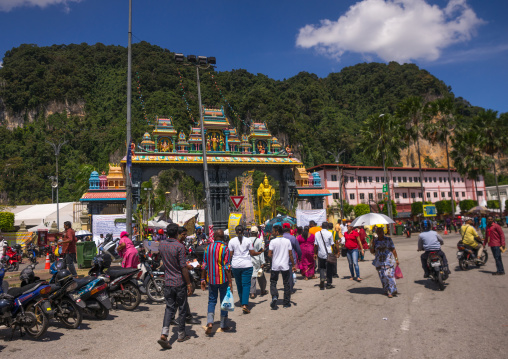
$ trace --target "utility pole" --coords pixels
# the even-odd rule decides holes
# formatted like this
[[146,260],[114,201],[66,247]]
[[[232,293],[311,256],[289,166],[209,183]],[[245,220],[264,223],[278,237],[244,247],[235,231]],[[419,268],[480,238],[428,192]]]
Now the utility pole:
[[[126,151],[128,157],[131,144],[131,107],[132,65],[132,0],[129,0],[129,9],[128,32],[128,58],[127,81],[127,108]],[[126,180],[126,229],[131,239],[132,237],[132,185],[130,175],[130,167],[131,161],[127,157],[126,173],[125,172]]]
[[[383,148],[382,155],[382,160],[384,175],[385,182],[387,193],[387,207],[388,217],[392,219],[393,214],[392,207],[390,189],[390,183],[385,164],[385,159],[384,140],[382,144]],[[379,130],[381,138],[383,138],[382,135],[382,130],[381,123],[379,123]],[[386,115],[380,113],[379,118],[380,119]],[[390,226],[391,228],[392,230],[392,226]],[[393,231],[390,232],[393,233]]]

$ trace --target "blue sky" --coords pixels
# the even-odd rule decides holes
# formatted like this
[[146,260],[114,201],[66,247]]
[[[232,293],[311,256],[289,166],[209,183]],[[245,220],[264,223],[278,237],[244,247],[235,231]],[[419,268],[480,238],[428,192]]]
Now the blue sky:
[[[314,73],[321,77],[361,62],[412,62],[427,70],[451,87],[456,96],[462,96],[473,104],[501,112],[508,112],[508,23],[504,20],[508,12],[508,0],[277,0],[239,1],[229,0],[203,1],[133,0],[133,42],[144,40],[175,52],[217,57],[218,71],[243,68],[253,73],[262,73],[276,79],[290,78],[301,71]],[[41,46],[76,43],[127,45],[128,0],[0,0],[0,54],[23,43],[32,43]]]

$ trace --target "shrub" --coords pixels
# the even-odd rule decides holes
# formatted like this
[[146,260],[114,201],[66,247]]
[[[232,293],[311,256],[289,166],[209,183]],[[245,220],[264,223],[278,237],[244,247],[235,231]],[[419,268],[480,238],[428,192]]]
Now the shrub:
[[499,203],[499,201],[497,200],[488,200],[487,203],[487,208],[494,209],[498,209],[500,208]]
[[370,213],[370,206],[367,204],[357,204],[354,208],[354,212],[356,217],[358,217],[365,214]]
[[[377,202],[378,206],[378,210],[379,212],[388,216],[388,208],[386,199],[381,201]],[[396,218],[398,214],[396,207],[395,201],[393,200],[391,200],[392,206],[392,218]],[[384,204],[382,211],[380,208],[381,203],[383,206]]]
[[5,232],[14,231],[14,214],[10,212],[0,212],[0,230]]
[[451,214],[452,212],[452,208],[451,201],[449,200],[441,200],[443,201],[438,201],[435,203],[437,212],[439,214]]
[[459,203],[460,210],[463,212],[467,212],[472,208],[476,206],[478,206],[478,202],[476,200],[472,200],[469,199],[461,201]]

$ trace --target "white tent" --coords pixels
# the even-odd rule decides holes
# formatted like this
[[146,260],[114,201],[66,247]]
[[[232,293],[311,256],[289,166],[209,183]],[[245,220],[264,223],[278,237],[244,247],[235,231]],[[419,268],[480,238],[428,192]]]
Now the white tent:
[[198,210],[188,210],[170,211],[169,215],[171,219],[174,223],[184,223],[188,220],[193,217],[197,214],[199,214],[197,221],[198,222],[204,222],[205,220],[204,212],[203,208]]
[[[19,226],[23,221],[26,226],[37,226],[42,225],[45,223],[49,223],[49,225],[57,220],[57,204],[38,204],[36,205],[27,205],[12,207],[7,210],[15,214],[15,225]],[[60,230],[63,230],[63,223],[66,221],[73,221],[74,202],[65,202],[63,203],[59,203],[59,216]]]

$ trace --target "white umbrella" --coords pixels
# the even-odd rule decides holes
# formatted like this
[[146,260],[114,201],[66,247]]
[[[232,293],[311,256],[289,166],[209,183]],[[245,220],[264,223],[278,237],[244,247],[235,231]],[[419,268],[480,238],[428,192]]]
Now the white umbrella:
[[74,235],[79,236],[87,236],[92,235],[92,233],[86,230],[80,230],[74,233],[76,234]]
[[355,219],[351,224],[354,227],[365,226],[365,225],[369,226],[376,225],[381,224],[379,225],[390,224],[395,223],[392,219],[385,215],[380,213],[370,213],[363,215]]

